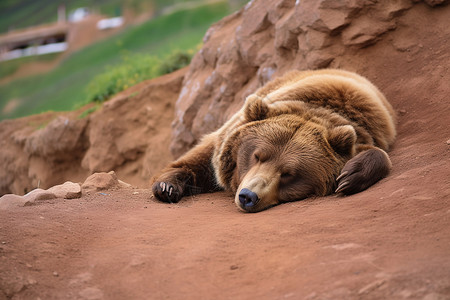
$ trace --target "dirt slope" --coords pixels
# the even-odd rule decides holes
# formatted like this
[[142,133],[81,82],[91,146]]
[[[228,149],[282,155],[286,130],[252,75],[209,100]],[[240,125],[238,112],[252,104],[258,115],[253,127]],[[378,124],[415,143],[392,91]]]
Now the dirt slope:
[[[432,8],[420,3],[403,15],[396,28],[375,45],[339,56],[340,62],[363,74],[379,86],[398,112],[398,138],[390,154],[393,164],[392,174],[365,192],[348,197],[330,196],[281,205],[258,214],[243,214],[234,206],[232,194],[219,193],[190,197],[178,204],[169,205],[156,202],[146,189],[118,190],[87,194],[75,200],[54,199],[31,206],[0,210],[0,299],[361,299],[450,299],[450,103],[448,98],[450,75],[449,6]],[[167,137],[168,127],[158,133]],[[127,177],[118,173],[120,179],[127,181]]]
[[121,179],[142,188],[148,187],[149,178],[153,175],[173,158],[168,150],[170,139],[170,125],[172,121],[174,103],[179,93],[182,80],[186,70],[181,70],[156,79],[143,82],[115,96],[92,113],[93,103],[76,111],[65,113],[48,113],[12,120],[0,121],[0,166],[0,195],[11,193],[22,195],[37,187],[46,188],[70,180],[75,182],[84,181],[86,177],[95,172],[115,170]]

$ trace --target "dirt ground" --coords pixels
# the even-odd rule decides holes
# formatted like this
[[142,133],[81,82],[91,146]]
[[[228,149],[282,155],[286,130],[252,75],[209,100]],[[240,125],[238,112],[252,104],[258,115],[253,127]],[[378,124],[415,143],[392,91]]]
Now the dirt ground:
[[[448,176],[448,165],[437,161],[428,163],[423,161],[407,171],[395,170],[391,177],[363,193],[345,198],[332,196],[285,204],[257,214],[245,214],[238,211],[230,195],[224,192],[193,197],[178,204],[168,205],[156,202],[147,190],[124,190],[93,194],[74,200],[55,200],[6,212],[1,210],[0,245],[0,292],[1,299],[450,299],[450,212]],[[431,173],[442,175],[439,182]],[[394,162],[400,158],[394,155]]]
[[[147,189],[118,190],[91,194],[72,200],[54,199],[29,206],[0,211],[0,299],[401,299],[450,300],[450,103],[448,98],[450,75],[448,62],[450,57],[448,40],[435,39],[432,31],[440,29],[427,27],[420,45],[411,44],[404,52],[393,51],[389,39],[350,58],[353,65],[379,86],[398,112],[398,138],[390,154],[393,164],[392,174],[366,191],[349,197],[331,196],[284,204],[256,214],[246,214],[238,211],[233,202],[233,196],[225,192],[190,197],[177,204],[158,203]],[[406,42],[409,35],[393,36],[396,42]],[[376,57],[366,70],[367,57]]]

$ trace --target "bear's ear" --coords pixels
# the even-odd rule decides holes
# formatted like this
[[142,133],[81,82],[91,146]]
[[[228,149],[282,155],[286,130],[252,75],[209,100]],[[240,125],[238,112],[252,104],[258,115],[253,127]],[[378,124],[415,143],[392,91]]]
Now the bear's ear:
[[244,111],[246,120],[248,122],[261,120],[265,119],[267,115],[269,110],[267,105],[268,104],[264,103],[263,98],[260,97],[255,94],[252,94],[246,98]]
[[356,137],[356,132],[353,126],[349,125],[338,126],[333,128],[328,131],[328,141],[331,146],[335,151],[337,153],[342,156],[348,156],[353,157],[355,150],[355,146],[357,135]]

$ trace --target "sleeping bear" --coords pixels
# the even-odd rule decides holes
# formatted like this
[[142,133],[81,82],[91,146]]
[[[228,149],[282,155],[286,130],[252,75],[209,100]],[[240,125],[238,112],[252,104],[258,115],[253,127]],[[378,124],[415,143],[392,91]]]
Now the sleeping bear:
[[311,71],[292,71],[270,82],[246,98],[244,106],[219,129],[203,137],[199,144],[175,161],[169,164],[153,181],[152,189],[155,197],[162,201],[172,203],[178,202],[184,196],[221,190],[228,190],[235,193],[235,204],[244,212],[258,212],[281,203],[299,200],[312,196],[324,196],[332,193],[353,194],[364,190],[389,174],[391,163],[387,151],[393,143],[396,135],[394,110],[379,90],[365,78],[348,71],[332,69]]

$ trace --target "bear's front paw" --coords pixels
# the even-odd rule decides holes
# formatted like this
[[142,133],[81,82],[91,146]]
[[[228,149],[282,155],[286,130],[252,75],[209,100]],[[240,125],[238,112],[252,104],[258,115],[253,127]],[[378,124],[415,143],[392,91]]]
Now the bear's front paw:
[[153,185],[152,190],[155,197],[161,201],[169,203],[177,203],[182,197],[182,192],[183,194],[181,187],[179,187],[171,183],[167,182],[155,182]]
[[371,149],[360,153],[347,162],[336,180],[338,186],[335,192],[338,193],[340,192],[347,195],[357,193],[366,189],[381,179],[389,174],[391,163],[386,153],[380,149]]

